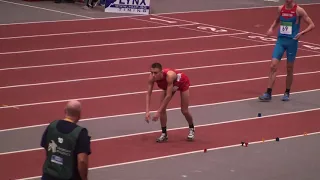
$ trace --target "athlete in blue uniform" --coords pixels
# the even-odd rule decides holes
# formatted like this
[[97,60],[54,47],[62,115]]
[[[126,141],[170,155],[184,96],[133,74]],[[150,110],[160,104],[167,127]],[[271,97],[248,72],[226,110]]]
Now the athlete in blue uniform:
[[[267,33],[268,37],[272,34],[275,27],[279,25],[277,42],[276,42],[272,56],[272,60],[270,68],[269,81],[267,90],[259,99],[263,101],[270,101],[272,98],[272,89],[274,85],[276,77],[276,73],[279,63],[282,58],[285,51],[287,56],[287,66],[286,89],[284,95],[282,98],[283,101],[288,101],[291,87],[293,79],[293,69],[298,47],[298,41],[300,36],[312,30],[315,26],[313,22],[304,9],[299,6],[292,0],[286,0],[284,5],[278,7],[278,16],[269,29]],[[300,22],[302,18],[308,25],[306,29],[300,32]]]

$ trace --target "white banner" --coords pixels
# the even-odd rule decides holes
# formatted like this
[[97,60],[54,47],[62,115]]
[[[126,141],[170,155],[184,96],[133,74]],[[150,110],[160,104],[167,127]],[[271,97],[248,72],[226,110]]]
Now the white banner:
[[143,14],[148,15],[150,11],[150,0],[105,0],[105,12],[118,13],[124,13],[139,14]]

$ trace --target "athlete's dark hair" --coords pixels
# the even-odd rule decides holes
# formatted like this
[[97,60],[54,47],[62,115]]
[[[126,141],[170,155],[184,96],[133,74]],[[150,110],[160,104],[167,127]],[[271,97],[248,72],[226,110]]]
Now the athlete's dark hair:
[[153,68],[157,68],[161,70],[162,70],[162,65],[160,63],[156,62],[157,63],[154,63],[150,66]]

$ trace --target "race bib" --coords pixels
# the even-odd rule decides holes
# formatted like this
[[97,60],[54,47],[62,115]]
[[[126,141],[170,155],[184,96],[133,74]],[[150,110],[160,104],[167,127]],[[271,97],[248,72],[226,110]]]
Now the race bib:
[[51,158],[51,162],[61,165],[63,165],[63,158],[60,157],[55,155],[52,155]]
[[280,33],[282,34],[291,35],[292,33],[292,23],[290,22],[281,22],[280,27]]
[[[180,72],[179,74],[178,72],[176,81],[179,82],[181,79],[182,74]],[[173,92],[177,91],[179,88],[178,86],[174,86],[173,88]]]
[[177,76],[177,81],[179,82],[181,78],[182,74],[181,76],[181,73],[178,73]]

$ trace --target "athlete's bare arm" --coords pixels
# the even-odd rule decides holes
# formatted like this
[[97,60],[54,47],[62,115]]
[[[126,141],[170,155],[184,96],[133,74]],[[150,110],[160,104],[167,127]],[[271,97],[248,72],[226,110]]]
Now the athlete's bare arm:
[[267,33],[269,35],[271,35],[272,34],[274,29],[279,25],[280,21],[280,16],[281,14],[280,13],[282,6],[278,6],[276,18],[275,19],[271,25]]
[[304,30],[299,33],[299,35],[302,35],[310,31],[315,28],[315,26],[312,20],[307,13],[303,8],[298,6],[297,8],[297,12],[298,16],[300,16],[304,21],[304,22],[308,24],[308,27]]
[[166,81],[167,79],[167,84],[168,84],[166,92],[166,96],[165,97],[161,103],[160,107],[158,111],[159,112],[160,112],[164,111],[167,105],[170,101],[172,96],[173,88],[173,82],[176,77],[176,74],[172,71],[168,71]]
[[154,85],[154,82],[152,78],[152,75],[150,75],[148,79],[148,86],[146,96],[146,121],[148,121],[150,117],[149,110],[150,112],[150,107],[151,97]]

